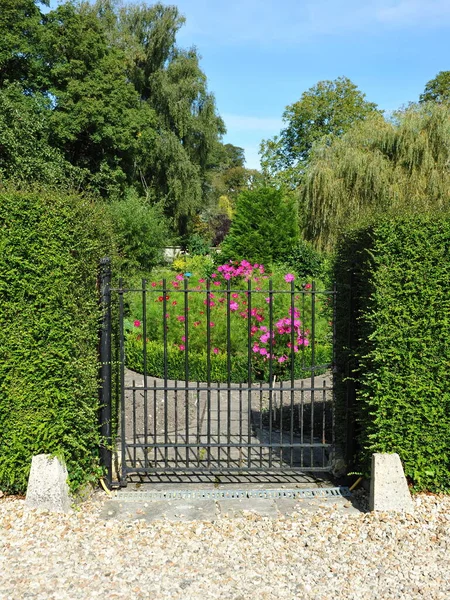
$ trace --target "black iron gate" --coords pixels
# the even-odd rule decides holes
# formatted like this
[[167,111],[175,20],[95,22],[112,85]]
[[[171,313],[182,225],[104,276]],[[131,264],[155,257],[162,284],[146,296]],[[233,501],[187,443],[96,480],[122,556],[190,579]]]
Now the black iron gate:
[[[125,485],[131,475],[288,473],[330,471],[334,449],[334,405],[333,376],[334,320],[336,289],[326,290],[317,288],[314,282],[298,283],[287,273],[282,289],[276,289],[269,278],[256,287],[250,278],[243,290],[226,279],[209,278],[192,287],[189,273],[169,281],[144,281],[132,289],[121,282],[112,287],[108,261],[102,264],[101,290],[104,316],[101,342],[103,463],[107,468],[110,482]],[[117,466],[112,465],[116,446]]]

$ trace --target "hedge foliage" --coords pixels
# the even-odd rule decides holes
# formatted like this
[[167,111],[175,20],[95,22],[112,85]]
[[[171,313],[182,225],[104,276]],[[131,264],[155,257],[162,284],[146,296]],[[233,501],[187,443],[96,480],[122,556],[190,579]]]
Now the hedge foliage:
[[[450,217],[420,215],[391,218],[351,232],[342,239],[338,249],[335,275],[341,290],[337,316],[337,359],[340,369],[339,403],[337,416],[341,434],[345,429],[346,393],[355,390],[355,401],[349,421],[356,420],[356,465],[364,470],[369,468],[371,453],[376,452],[398,452],[407,474],[418,490],[450,491]],[[351,375],[347,385],[343,381],[346,375]]]
[[95,473],[98,463],[98,368],[97,355],[99,315],[96,276],[99,258],[111,249],[112,239],[107,221],[96,206],[79,196],[57,192],[24,192],[7,190],[0,193],[0,489],[13,493],[23,492],[26,488],[32,456],[43,452],[63,457],[67,464],[71,488],[75,489]]
[[[232,383],[248,382],[248,360],[246,354],[233,355],[230,362],[231,368],[229,373],[226,353],[215,354],[211,353],[210,362],[211,366],[210,377],[211,382],[228,382],[228,375]],[[164,377],[164,348],[163,343],[148,340],[146,344],[147,362],[147,373],[151,376],[160,378]],[[185,355],[175,346],[167,345],[167,378],[174,380],[185,380]],[[207,354],[206,350],[202,352],[189,352],[188,360],[189,366],[189,381],[207,382]],[[126,363],[127,367],[139,373],[143,373],[143,343],[130,335],[126,342]],[[294,379],[311,377],[311,349],[307,348],[297,356],[294,365]],[[315,365],[323,365],[331,362],[332,350],[330,346],[316,346],[315,355]],[[269,363],[267,362],[264,370],[261,369],[261,363],[257,364],[253,360],[252,367],[252,381],[269,381]],[[278,364],[273,362],[273,374],[277,375],[278,380],[290,380],[290,368],[280,370]],[[316,375],[325,372],[316,369]]]

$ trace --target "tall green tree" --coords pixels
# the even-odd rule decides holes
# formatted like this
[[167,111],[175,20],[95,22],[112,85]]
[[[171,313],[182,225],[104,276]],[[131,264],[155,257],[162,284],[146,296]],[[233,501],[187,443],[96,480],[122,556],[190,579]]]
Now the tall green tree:
[[299,234],[297,204],[291,194],[284,194],[282,190],[271,187],[261,187],[255,190],[248,190],[241,193],[237,200],[235,215],[229,232],[221,246],[221,259],[228,260],[240,260],[244,259],[255,262],[267,263],[281,261],[292,251],[299,241]]
[[127,76],[137,90],[141,102],[151,108],[156,116],[156,122],[151,131],[142,129],[136,161],[137,179],[143,192],[152,194],[164,204],[166,215],[172,218],[179,233],[183,235],[187,233],[189,220],[206,205],[208,190],[208,171],[221,136],[225,131],[224,123],[217,113],[214,96],[208,92],[206,77],[199,65],[199,57],[195,49],[183,50],[176,45],[176,34],[185,21],[176,8],[158,3],[152,6],[138,5],[127,5],[114,12],[114,8],[108,0],[100,0],[96,6],[101,18],[107,25],[108,36],[126,54]]
[[[83,175],[79,185],[108,199],[124,196],[130,187],[149,201],[162,205],[176,232],[185,236],[192,221],[209,203],[211,176],[224,125],[216,109],[214,96],[208,91],[206,77],[199,65],[199,57],[195,49],[182,49],[177,44],[177,33],[185,21],[174,6],[119,3],[115,0],[68,0],[45,14],[41,14],[37,0],[2,0],[0,15],[0,89],[13,83],[19,85],[24,95],[47,97],[48,101],[40,115],[45,123],[49,144]],[[18,98],[18,108],[24,107]]]
[[39,183],[53,186],[69,184],[74,187],[81,184],[86,174],[72,166],[64,157],[62,152],[50,144],[51,128],[48,117],[49,111],[49,100],[40,94],[30,95],[25,95],[19,84],[12,84],[0,88],[0,184],[11,180],[17,185],[23,185]]
[[294,187],[298,184],[309,158],[313,144],[326,136],[329,141],[336,137],[342,136],[353,124],[365,120],[368,116],[380,112],[375,104],[366,100],[364,95],[350,79],[342,76],[333,81],[321,81],[302,94],[300,100],[291,105],[287,106],[282,118],[286,126],[279,135],[272,139],[263,141],[261,147],[261,163],[266,177],[278,179]]
[[341,231],[361,220],[372,219],[379,215],[391,212],[422,212],[446,210],[450,205],[450,107],[444,104],[428,103],[413,106],[395,115],[394,120],[386,121],[381,115],[375,115],[363,122],[356,125],[340,138],[335,138],[330,144],[324,141],[315,147],[311,154],[301,192],[302,200],[306,208],[306,236],[319,247],[330,249]]
[[38,4],[49,5],[49,0],[1,0],[0,5],[0,87],[9,82],[21,81],[26,87],[33,78],[39,61],[36,51],[36,45],[39,35],[42,16]]
[[420,103],[431,101],[442,103],[443,102],[450,102],[450,71],[441,71],[431,80],[425,85],[424,93],[420,95]]

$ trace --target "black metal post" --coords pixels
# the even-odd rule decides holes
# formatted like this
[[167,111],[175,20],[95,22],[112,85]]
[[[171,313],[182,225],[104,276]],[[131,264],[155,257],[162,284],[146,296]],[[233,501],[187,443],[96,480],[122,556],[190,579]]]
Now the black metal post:
[[354,405],[355,404],[356,390],[354,376],[355,360],[354,356],[355,348],[355,329],[357,325],[357,319],[355,307],[355,274],[353,269],[350,274],[349,308],[348,352],[346,368],[346,449],[346,461],[349,469],[353,463],[356,451],[355,428]]
[[100,377],[101,381],[100,396],[100,409],[99,414],[101,441],[100,444],[100,456],[101,464],[106,470],[106,477],[108,485],[111,486],[112,482],[112,444],[111,427],[112,407],[111,384],[111,293],[110,289],[111,279],[111,262],[109,257],[101,258],[98,278],[100,295],[101,314],[100,341]]

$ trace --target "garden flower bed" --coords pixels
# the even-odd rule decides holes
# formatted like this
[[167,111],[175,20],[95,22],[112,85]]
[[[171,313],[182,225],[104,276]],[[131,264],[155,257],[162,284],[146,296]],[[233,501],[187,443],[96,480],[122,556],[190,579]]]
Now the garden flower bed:
[[311,367],[331,362],[331,337],[329,297],[321,295],[311,282],[298,282],[293,274],[276,272],[267,274],[264,266],[243,260],[239,263],[228,263],[220,266],[207,278],[191,273],[162,273],[160,277],[143,282],[143,289],[131,291],[127,294],[128,316],[124,323],[126,334],[126,361],[128,368],[143,373],[145,361],[147,374],[159,377],[222,382],[267,381],[275,376],[279,380],[299,379],[311,375]]

